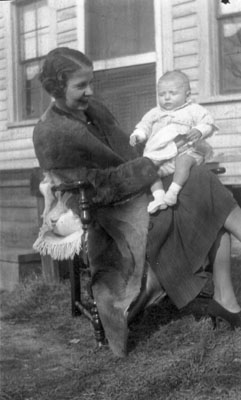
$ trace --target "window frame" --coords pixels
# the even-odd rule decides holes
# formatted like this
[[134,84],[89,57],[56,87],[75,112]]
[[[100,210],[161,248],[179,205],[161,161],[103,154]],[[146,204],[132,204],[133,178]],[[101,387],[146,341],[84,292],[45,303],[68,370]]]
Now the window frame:
[[[8,128],[22,126],[35,125],[39,118],[40,117],[32,118],[24,118],[23,103],[23,68],[24,64],[20,60],[20,52],[21,52],[19,39],[20,27],[19,29],[18,8],[34,2],[30,0],[15,0],[9,4],[9,26],[11,27],[8,32],[9,36],[8,57],[9,62],[8,75],[8,82],[12,82],[9,88],[8,119]],[[50,48],[57,47],[57,24],[56,5],[55,0],[46,0],[46,3],[49,10],[51,23],[49,29]],[[38,60],[38,57],[33,60]]]
[[[207,103],[217,102],[215,103],[229,102],[241,100],[241,93],[230,93],[220,94],[219,90],[220,86],[219,82],[220,78],[219,57],[220,57],[219,46],[219,34],[218,13],[218,5],[216,0],[197,0],[197,11],[199,22],[199,35],[200,45],[199,49],[200,55],[199,78],[199,82],[201,82],[199,94],[197,101],[201,103]],[[203,78],[205,75],[205,81]]]

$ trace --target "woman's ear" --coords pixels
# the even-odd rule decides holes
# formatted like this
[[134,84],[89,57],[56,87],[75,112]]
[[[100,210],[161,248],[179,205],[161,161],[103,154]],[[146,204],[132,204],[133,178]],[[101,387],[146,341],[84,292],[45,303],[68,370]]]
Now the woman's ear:
[[190,95],[191,97],[191,92],[192,91],[188,90],[186,92],[186,99],[189,99]]

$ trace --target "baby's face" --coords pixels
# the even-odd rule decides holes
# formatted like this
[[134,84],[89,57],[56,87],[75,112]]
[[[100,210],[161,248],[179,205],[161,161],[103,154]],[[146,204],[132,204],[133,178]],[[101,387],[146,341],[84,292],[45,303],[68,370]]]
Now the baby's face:
[[159,104],[163,109],[168,110],[173,110],[185,104],[190,93],[185,84],[180,78],[175,78],[173,79],[164,79],[159,82],[158,87],[158,98]]

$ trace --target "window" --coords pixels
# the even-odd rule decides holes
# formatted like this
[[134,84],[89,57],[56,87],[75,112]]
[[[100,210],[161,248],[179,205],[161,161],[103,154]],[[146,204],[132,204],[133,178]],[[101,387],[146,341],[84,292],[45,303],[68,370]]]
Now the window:
[[39,117],[49,103],[49,96],[41,89],[41,85],[38,81],[38,74],[40,70],[44,55],[49,51],[49,29],[50,25],[49,16],[49,11],[47,1],[43,0],[37,0],[33,2],[17,2],[17,15],[19,38],[19,58],[20,74],[19,79],[21,86],[20,97],[21,110],[19,110],[19,119],[29,119]]
[[86,54],[94,61],[95,79],[95,95],[106,104],[127,132],[131,132],[135,125],[147,110],[156,105],[155,82],[156,63],[155,40],[154,0],[87,0],[85,4],[85,42]]
[[241,93],[241,0],[233,0],[226,4],[219,1],[217,13],[219,45],[219,93],[222,94]]

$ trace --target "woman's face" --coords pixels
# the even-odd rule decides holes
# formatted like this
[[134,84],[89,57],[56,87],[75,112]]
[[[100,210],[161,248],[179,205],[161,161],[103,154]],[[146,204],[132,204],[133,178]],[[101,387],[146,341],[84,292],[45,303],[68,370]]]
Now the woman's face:
[[88,67],[77,71],[70,75],[65,90],[65,98],[61,100],[64,101],[64,106],[69,109],[76,110],[86,110],[88,106],[89,97],[93,95],[92,82],[93,84],[93,69]]

